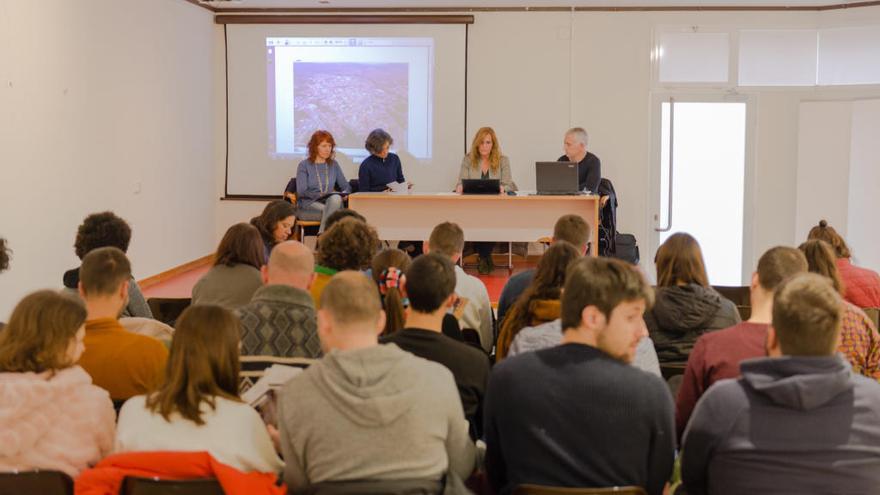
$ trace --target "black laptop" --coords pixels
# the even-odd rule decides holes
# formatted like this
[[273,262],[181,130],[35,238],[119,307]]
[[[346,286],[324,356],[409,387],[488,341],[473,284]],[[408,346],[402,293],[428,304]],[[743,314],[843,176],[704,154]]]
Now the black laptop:
[[578,163],[572,162],[562,162],[555,161],[551,162],[536,162],[536,189],[538,195],[578,195],[582,193],[579,190]]
[[462,194],[499,194],[500,188],[500,179],[462,179]]

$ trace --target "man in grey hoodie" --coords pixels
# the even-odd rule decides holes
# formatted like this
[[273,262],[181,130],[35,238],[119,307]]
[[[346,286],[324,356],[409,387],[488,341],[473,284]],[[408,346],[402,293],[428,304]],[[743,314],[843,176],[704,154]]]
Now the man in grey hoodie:
[[814,274],[799,274],[775,289],[771,323],[767,338],[768,357],[746,360],[741,363],[742,378],[718,381],[699,401],[684,436],[682,455],[682,478],[688,495],[814,493],[880,494],[880,383],[853,373],[848,363],[836,352],[842,309],[841,298],[826,279]]
[[318,315],[318,330],[325,357],[287,383],[282,390],[279,399],[280,442],[285,461],[284,479],[292,490],[327,481],[404,480],[441,480],[447,472],[465,480],[475,468],[475,452],[452,373],[442,365],[415,356],[392,344],[378,345],[378,335],[383,331],[385,318],[374,283],[360,272],[346,271],[335,274],[322,293]]

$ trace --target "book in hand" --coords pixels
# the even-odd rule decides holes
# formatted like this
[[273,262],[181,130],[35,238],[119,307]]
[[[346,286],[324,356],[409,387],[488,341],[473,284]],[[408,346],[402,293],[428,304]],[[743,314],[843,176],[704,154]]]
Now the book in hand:
[[345,199],[349,194],[349,193],[337,191],[334,191],[326,193],[320,195],[316,200],[317,201],[323,201],[327,198],[333,195],[338,195],[343,199]]

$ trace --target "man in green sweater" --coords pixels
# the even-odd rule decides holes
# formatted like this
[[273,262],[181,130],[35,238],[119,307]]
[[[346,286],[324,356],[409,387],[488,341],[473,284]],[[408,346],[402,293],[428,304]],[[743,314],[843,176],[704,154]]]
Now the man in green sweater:
[[470,475],[475,465],[475,448],[468,435],[468,427],[452,373],[445,367],[403,351],[394,344],[378,345],[378,336],[384,327],[384,315],[374,283],[360,272],[344,271],[334,275],[322,292],[318,317],[318,330],[325,357],[286,384],[279,397],[280,441],[286,465],[283,477],[292,490],[312,484],[344,480],[375,481],[422,480],[439,483],[446,473],[464,479]]

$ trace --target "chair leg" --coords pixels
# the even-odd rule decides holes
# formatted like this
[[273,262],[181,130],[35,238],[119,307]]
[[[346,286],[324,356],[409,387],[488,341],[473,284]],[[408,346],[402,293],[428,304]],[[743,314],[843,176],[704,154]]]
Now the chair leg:
[[508,269],[509,273],[512,273],[513,268],[512,263],[512,242],[508,242]]

